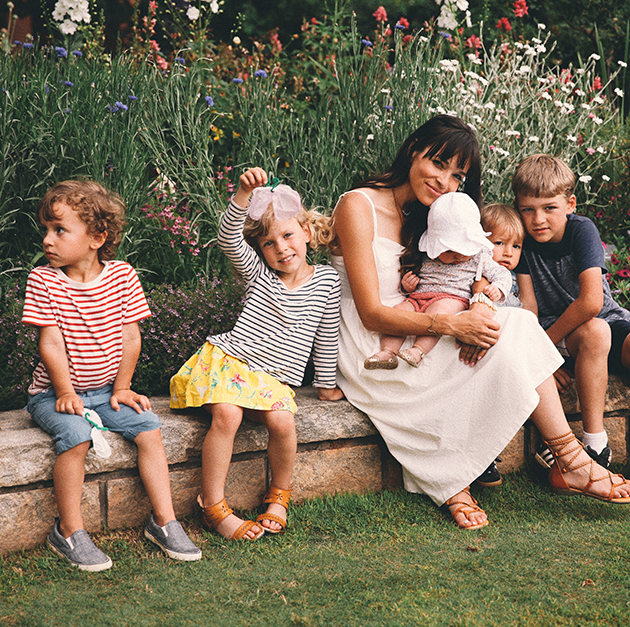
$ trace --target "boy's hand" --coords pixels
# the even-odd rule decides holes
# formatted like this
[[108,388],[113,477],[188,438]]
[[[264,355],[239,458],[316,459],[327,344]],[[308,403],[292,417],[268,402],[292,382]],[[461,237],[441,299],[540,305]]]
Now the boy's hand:
[[495,284],[490,284],[483,289],[483,293],[487,296],[494,302],[500,300],[503,296],[501,291]]
[[120,402],[131,407],[137,411],[137,413],[142,413],[142,411],[147,411],[151,409],[151,404],[148,398],[135,392],[130,389],[122,389],[113,391],[110,401],[111,407],[116,411],[120,411]]
[[567,391],[572,386],[573,380],[569,372],[562,367],[554,372],[554,377],[558,390],[561,392]]
[[415,289],[419,282],[419,277],[410,271],[403,276],[401,281],[401,285],[404,291],[408,293],[412,293]]
[[332,401],[336,401],[344,399],[344,394],[339,388],[335,387],[330,389],[324,388],[318,388],[318,396],[320,400]]
[[84,404],[80,397],[74,392],[71,392],[58,396],[55,405],[55,410],[60,413],[76,414],[77,415],[82,416],[84,412]]

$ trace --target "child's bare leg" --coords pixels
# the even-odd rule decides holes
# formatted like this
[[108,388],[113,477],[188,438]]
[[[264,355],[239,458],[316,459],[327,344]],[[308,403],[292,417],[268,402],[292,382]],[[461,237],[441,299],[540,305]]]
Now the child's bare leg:
[[[212,423],[204,441],[202,452],[202,497],[204,506],[209,507],[222,501],[225,496],[224,490],[232,455],[234,439],[243,417],[243,408],[225,403],[204,405],[206,410],[212,413]],[[232,513],[216,526],[216,531],[227,538],[231,537],[244,521]],[[258,526],[254,526],[245,534],[244,538],[252,539],[262,531]]]
[[607,362],[611,339],[610,327],[606,321],[594,317],[581,325],[566,337],[566,346],[570,353],[575,359],[575,377],[577,393],[580,403],[584,431],[591,434],[601,434],[604,430],[603,417],[608,378]]
[[61,533],[65,538],[69,538],[75,531],[84,528],[80,507],[85,473],[85,459],[91,443],[90,441],[86,441],[62,453],[57,457],[53,471],[54,492],[60,519],[59,525]]
[[[425,313],[433,315],[438,314],[457,314],[466,309],[466,305],[462,301],[449,298],[443,298],[433,303],[426,308]],[[424,335],[417,337],[410,351],[415,354],[415,358],[420,361],[422,357],[419,351],[426,354],[434,348],[440,338],[433,335]]]
[[[292,474],[296,456],[297,446],[297,438],[293,413],[289,411],[269,411],[267,412],[253,412],[247,416],[255,420],[260,420],[267,427],[269,434],[269,439],[267,451],[273,486],[284,490],[292,488]],[[267,512],[278,516],[286,520],[287,510],[281,505],[272,502],[267,508]],[[281,527],[276,521],[261,521],[262,526],[275,531],[280,531]]]
[[161,527],[176,519],[173,507],[167,458],[164,448],[160,428],[150,431],[141,432],[134,440],[138,448],[138,469],[153,510],[154,522]]

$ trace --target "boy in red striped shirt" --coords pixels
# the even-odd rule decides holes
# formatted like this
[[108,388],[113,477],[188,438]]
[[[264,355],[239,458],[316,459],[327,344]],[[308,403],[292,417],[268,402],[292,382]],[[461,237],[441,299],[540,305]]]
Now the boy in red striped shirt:
[[175,516],[172,504],[168,466],[160,432],[161,422],[153,412],[148,398],[131,390],[131,380],[140,351],[141,341],[138,321],[151,315],[136,273],[126,262],[112,260],[123,233],[125,208],[121,199],[98,184],[90,181],[65,181],[52,187],[38,205],[37,216],[45,231],[43,246],[49,265],[35,268],[28,277],[22,322],[38,327],[40,358],[29,391],[28,410],[35,422],[54,439],[58,455],[53,472],[54,489],[59,515],[48,537],[48,545],[57,553],[82,570],[99,571],[111,567],[112,560],[95,546],[84,529],[80,508],[86,456],[91,445],[93,424],[86,419],[95,410],[105,427],[135,442],[138,447],[138,467],[153,510],[144,535],[160,546],[169,557],[188,561],[201,559],[201,552],[187,536]]

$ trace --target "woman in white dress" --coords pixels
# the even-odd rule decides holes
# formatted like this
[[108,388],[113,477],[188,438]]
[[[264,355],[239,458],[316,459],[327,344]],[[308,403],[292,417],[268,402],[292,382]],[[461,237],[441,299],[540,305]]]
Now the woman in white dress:
[[[333,252],[333,264],[341,276],[342,290],[338,384],[352,404],[368,414],[402,468],[406,490],[426,494],[438,505],[447,504],[458,527],[472,530],[489,524],[486,515],[468,491],[469,484],[489,466],[530,415],[556,457],[549,479],[553,490],[566,494],[582,494],[614,503],[630,503],[630,483],[595,464],[570,432],[552,375],[561,363],[560,356],[532,313],[517,308],[502,308],[496,313],[481,301],[459,315],[415,313],[392,307],[404,298],[399,288],[401,264],[414,267],[419,237],[426,227],[428,208],[441,194],[461,189],[480,204],[480,156],[475,134],[467,124],[453,116],[438,116],[425,123],[406,140],[390,169],[341,197],[333,215],[339,245]],[[438,335],[442,338],[416,369],[402,363],[394,370],[365,370],[364,359],[378,351],[381,333],[403,336]]]

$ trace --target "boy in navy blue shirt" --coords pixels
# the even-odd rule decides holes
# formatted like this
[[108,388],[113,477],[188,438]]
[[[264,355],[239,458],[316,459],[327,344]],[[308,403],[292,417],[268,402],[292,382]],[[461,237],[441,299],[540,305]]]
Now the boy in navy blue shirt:
[[[517,206],[527,231],[522,258],[516,270],[522,305],[537,314],[540,322],[550,338],[569,359],[568,363],[572,364],[581,411],[584,432],[583,441],[587,451],[597,462],[607,468],[611,462],[611,454],[603,422],[604,405],[609,371],[619,373],[630,367],[630,313],[613,301],[605,275],[607,271],[599,232],[591,219],[573,214],[576,207],[575,176],[568,166],[558,158],[537,153],[525,159],[517,168],[512,184]],[[561,368],[554,374],[560,390],[571,386],[571,376],[566,368]],[[554,462],[549,450],[544,448],[537,453],[537,460],[548,467]]]

